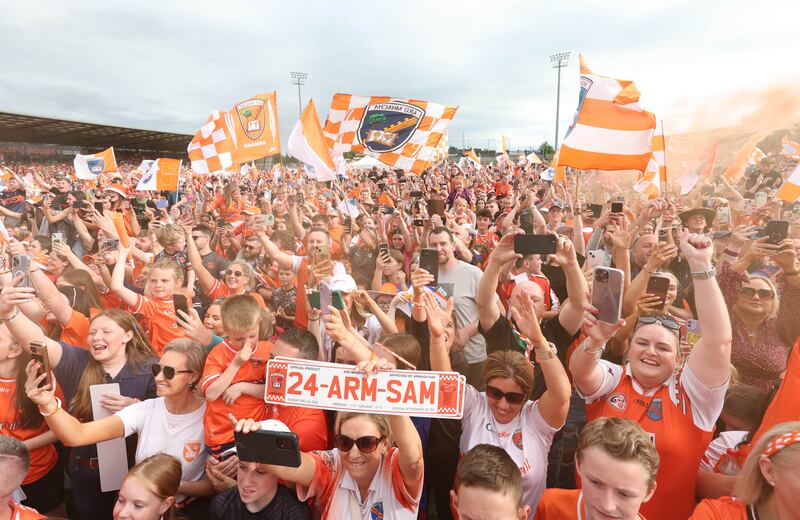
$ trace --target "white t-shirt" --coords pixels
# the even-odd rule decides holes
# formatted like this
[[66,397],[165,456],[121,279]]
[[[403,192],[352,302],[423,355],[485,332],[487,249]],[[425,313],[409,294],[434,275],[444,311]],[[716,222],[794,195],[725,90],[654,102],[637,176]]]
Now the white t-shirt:
[[497,423],[489,407],[486,395],[477,391],[473,386],[467,385],[465,394],[460,443],[461,456],[478,444],[489,444],[503,448],[520,468],[523,481],[523,504],[530,505],[532,515],[545,489],[548,463],[547,456],[555,433],[558,429],[549,425],[540,414],[538,401],[527,401],[522,407],[519,414],[510,422],[506,424]]
[[126,437],[135,433],[139,435],[135,457],[137,463],[154,454],[162,453],[174,456],[182,465],[182,481],[196,481],[204,477],[204,468],[207,456],[204,447],[204,436],[203,419],[206,408],[205,402],[196,410],[187,414],[175,415],[169,412],[162,397],[140,401],[115,413],[123,421]]
[[742,469],[739,465],[736,458],[732,456],[737,447],[746,438],[748,431],[726,431],[721,434],[709,444],[701,461],[700,467],[710,472],[719,473],[727,475],[738,475]]

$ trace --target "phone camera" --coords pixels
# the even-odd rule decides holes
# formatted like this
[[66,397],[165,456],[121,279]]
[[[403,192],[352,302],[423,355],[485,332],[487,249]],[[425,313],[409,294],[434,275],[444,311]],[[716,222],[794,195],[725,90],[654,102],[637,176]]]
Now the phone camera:
[[276,438],[275,440],[275,444],[278,449],[285,450],[291,450],[293,449],[293,445],[291,440],[290,439],[282,438]]
[[609,275],[607,271],[599,269],[595,271],[595,282],[600,283],[608,283]]

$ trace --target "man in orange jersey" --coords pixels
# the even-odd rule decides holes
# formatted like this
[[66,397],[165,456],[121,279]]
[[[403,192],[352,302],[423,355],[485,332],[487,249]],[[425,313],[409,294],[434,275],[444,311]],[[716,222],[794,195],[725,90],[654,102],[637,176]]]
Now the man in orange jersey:
[[14,501],[13,497],[26,475],[30,464],[29,451],[22,442],[12,437],[0,435],[0,475],[3,475],[0,479],[0,519],[21,520],[35,520],[47,518],[35,510],[21,505]]
[[505,450],[499,447],[486,444],[478,444],[468,451],[460,461],[456,474],[454,489],[450,491],[451,508],[459,520],[526,520],[530,513],[530,505],[522,505],[522,482],[520,470]]
[[656,476],[659,464],[659,456],[646,432],[636,423],[628,419],[601,417],[588,423],[582,430],[579,437],[576,456],[577,471],[581,478],[582,489],[572,490],[551,488],[546,490],[536,509],[534,520],[593,520],[599,518],[612,518],[622,520],[644,519],[639,513],[640,506],[652,497],[656,487]]

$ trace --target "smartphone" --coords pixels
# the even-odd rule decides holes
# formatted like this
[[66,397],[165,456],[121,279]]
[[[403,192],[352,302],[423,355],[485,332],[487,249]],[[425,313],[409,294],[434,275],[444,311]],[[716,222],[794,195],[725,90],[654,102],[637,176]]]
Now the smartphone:
[[73,208],[78,209],[83,209],[85,205],[84,201],[82,200],[76,200],[73,204]]
[[56,243],[63,244],[64,242],[64,236],[63,232],[55,232],[51,234],[51,241],[54,246]]
[[320,291],[315,290],[307,293],[308,299],[309,304],[310,308],[319,310],[321,306]]
[[654,275],[649,278],[646,290],[645,292],[659,297],[660,300],[659,307],[663,307],[666,301],[670,283],[670,279],[663,276]]
[[381,212],[385,214],[390,215],[394,213],[394,208],[391,207],[387,205],[381,205],[380,208]]
[[410,193],[411,197],[414,198],[418,199],[422,198],[423,194],[423,192],[419,190],[412,190]]
[[668,242],[669,240],[669,236],[672,228],[670,227],[659,228],[658,238],[658,242]]
[[274,214],[270,213],[267,213],[264,217],[264,221],[265,225],[270,227],[274,226],[275,220]]
[[186,314],[189,315],[189,304],[186,295],[179,293],[173,293],[173,304],[177,315],[178,309]]
[[413,226],[416,227],[423,227],[424,225],[424,219],[414,219],[413,222]]
[[436,249],[426,249],[421,250],[419,262],[419,267],[425,270],[432,275],[433,275],[434,279],[429,286],[433,286],[438,285],[438,276],[439,268],[438,253]]
[[429,215],[437,214],[444,218],[445,208],[445,201],[442,199],[429,199],[427,202],[427,209]]
[[532,212],[528,211],[523,211],[520,215],[520,228],[527,234],[533,234],[533,216]]
[[389,253],[389,247],[388,243],[379,243],[378,246],[379,255],[388,255]]
[[782,220],[770,220],[766,226],[766,234],[769,238],[768,243],[775,245],[777,245],[788,237],[789,233],[789,222]]
[[26,255],[16,255],[12,257],[12,280],[21,274],[25,275],[23,279],[18,285],[20,287],[31,287],[30,275],[31,257]]
[[316,265],[323,263],[328,260],[330,260],[330,252],[328,246],[315,246],[312,251],[313,257],[313,264]]
[[591,218],[597,219],[602,215],[603,207],[601,204],[588,204],[587,208],[587,216]]
[[48,388],[52,389],[52,374],[50,369],[48,353],[47,352],[47,345],[41,342],[35,341],[30,341],[30,350],[32,359],[40,363],[40,367],[35,375],[38,377],[43,373],[47,374],[45,379],[39,383],[38,388]]
[[300,466],[301,458],[299,444],[297,435],[292,432],[287,432],[264,430],[259,430],[249,433],[234,432],[237,457],[242,461],[260,463],[295,468]]
[[754,199],[754,204],[756,209],[764,206],[767,204],[768,196],[767,192],[756,192]]
[[621,319],[624,277],[623,270],[607,267],[596,267],[593,272],[592,305],[597,308],[599,312],[596,316],[598,320],[606,323],[615,324]]
[[351,234],[352,232],[352,218],[350,217],[346,217],[344,223],[344,233],[347,234]]
[[119,239],[105,239],[100,244],[100,249],[104,250],[111,251],[118,249],[119,245]]
[[526,254],[555,254],[557,249],[557,236],[548,234],[544,235],[524,234],[524,235],[515,235],[514,248],[515,253]]
[[755,201],[752,199],[745,199],[744,201],[744,205],[742,213],[746,215],[752,215],[755,209]]
[[345,303],[341,291],[335,290],[331,292],[331,303],[333,307],[339,310],[345,310]]
[[590,269],[600,266],[604,267],[608,267],[608,263],[607,256],[602,252],[598,250],[592,250],[587,252],[586,260]]
[[93,205],[95,210],[99,213],[102,214],[104,210],[104,206],[103,202],[99,202],[95,201]]
[[263,197],[265,200],[270,201],[272,200],[272,194],[271,190],[264,190]]
[[623,212],[624,204],[623,202],[612,202],[611,205],[611,212],[614,213],[621,213]]

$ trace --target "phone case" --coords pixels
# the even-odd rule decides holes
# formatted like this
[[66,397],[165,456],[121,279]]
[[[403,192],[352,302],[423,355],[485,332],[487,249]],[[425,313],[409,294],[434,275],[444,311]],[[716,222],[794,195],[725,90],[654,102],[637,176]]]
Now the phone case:
[[617,323],[621,317],[622,307],[624,276],[623,271],[614,268],[602,267],[596,267],[593,274],[592,299],[592,305],[597,308],[599,312],[595,317],[600,321],[612,324]]
[[419,267],[427,271],[434,276],[434,281],[430,284],[433,286],[438,284],[438,253],[436,250],[428,249],[423,249],[420,256]]

